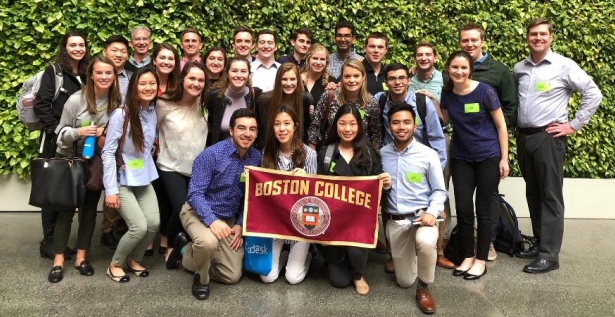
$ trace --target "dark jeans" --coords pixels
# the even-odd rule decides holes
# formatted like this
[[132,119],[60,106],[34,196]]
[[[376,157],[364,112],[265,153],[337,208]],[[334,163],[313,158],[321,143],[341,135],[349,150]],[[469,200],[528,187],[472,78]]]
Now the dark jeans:
[[324,258],[328,265],[330,283],[335,287],[340,288],[344,288],[352,284],[354,280],[360,280],[365,271],[369,249],[364,248],[336,246],[324,246],[322,249]]
[[500,158],[496,157],[479,162],[472,162],[456,159],[452,159],[453,165],[452,178],[453,180],[457,215],[457,220],[462,244],[461,247],[463,258],[474,257],[474,207],[473,198],[475,190],[476,192],[476,201],[475,205],[476,209],[477,229],[476,252],[476,259],[481,260],[487,260],[489,247],[491,240],[491,235],[493,218],[493,214],[496,210],[494,204],[494,196],[499,184],[499,166]]
[[563,169],[566,152],[567,142],[567,137],[554,138],[550,133],[542,132],[530,135],[520,134],[517,139],[519,164],[522,175],[526,183],[526,197],[532,224],[533,234],[539,241],[539,257],[546,260],[558,262],[562,241],[564,228]]
[[[76,247],[77,249],[86,250],[90,247],[93,234],[95,228],[96,214],[98,203],[101,196],[101,191],[95,191],[87,190],[85,201],[81,209]],[[75,212],[75,209],[71,210],[66,210],[58,211],[58,215],[55,227],[53,248],[55,254],[63,254],[69,239],[71,230],[71,226]]]
[[[161,178],[160,177],[152,182],[152,185],[156,194],[160,215],[160,223],[159,230],[162,235],[167,236],[167,229],[168,223],[173,211],[170,200],[167,194],[167,191]],[[157,169],[159,176],[163,172],[159,169]],[[168,245],[172,245],[172,240]]]
[[175,236],[181,232],[185,232],[180,219],[179,214],[187,198],[188,186],[190,179],[191,178],[175,172],[160,171],[159,174],[161,178],[169,200],[172,212],[168,220],[166,231],[170,247],[171,245],[172,247]]

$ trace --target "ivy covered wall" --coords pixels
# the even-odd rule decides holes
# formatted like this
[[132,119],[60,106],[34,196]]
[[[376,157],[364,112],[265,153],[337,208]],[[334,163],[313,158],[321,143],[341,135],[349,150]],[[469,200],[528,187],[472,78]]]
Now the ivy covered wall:
[[[60,37],[67,29],[76,28],[87,33],[93,56],[101,51],[103,42],[109,35],[119,33],[129,37],[129,30],[136,25],[148,25],[153,31],[152,38],[155,43],[169,42],[178,46],[180,30],[188,26],[196,27],[204,35],[204,48],[219,45],[229,49],[233,29],[241,23],[254,29],[269,28],[279,33],[278,54],[286,54],[289,50],[288,38],[294,29],[303,26],[313,29],[315,41],[333,48],[333,28],[338,19],[343,18],[354,22],[358,35],[356,49],[362,54],[364,37],[371,31],[381,31],[390,38],[390,48],[385,62],[400,62],[412,66],[412,49],[418,43],[425,40],[436,44],[440,58],[437,67],[441,69],[448,54],[458,49],[457,30],[466,22],[479,22],[486,30],[486,51],[510,67],[528,55],[525,39],[525,24],[534,17],[546,17],[555,24],[553,50],[573,59],[591,76],[601,89],[604,96],[602,104],[588,126],[569,139],[569,148],[565,172],[567,177],[615,178],[615,81],[613,73],[615,66],[615,7],[610,0],[585,1],[581,0],[554,0],[550,1],[514,0],[463,1],[453,0],[416,1],[412,0],[352,0],[313,0],[178,0],[156,1],[132,0],[16,0],[12,1],[0,0],[0,174],[17,173],[23,178],[29,174],[29,160],[36,155],[38,132],[30,132],[19,122],[15,109],[15,100],[22,82],[43,68],[54,57]],[[516,159],[515,139],[511,137],[511,158],[512,175],[519,175]],[[577,93],[573,98],[571,114],[575,113],[580,98]]]

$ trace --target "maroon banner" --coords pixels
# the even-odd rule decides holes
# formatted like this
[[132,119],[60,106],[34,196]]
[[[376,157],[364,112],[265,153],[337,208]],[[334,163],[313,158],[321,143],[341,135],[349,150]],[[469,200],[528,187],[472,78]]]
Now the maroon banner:
[[376,176],[362,177],[338,177],[307,174],[293,175],[289,172],[253,167],[248,167],[246,174],[246,190],[244,210],[243,235],[266,237],[313,242],[329,245],[343,245],[374,248],[377,242],[378,224],[378,210],[381,197],[381,184]]

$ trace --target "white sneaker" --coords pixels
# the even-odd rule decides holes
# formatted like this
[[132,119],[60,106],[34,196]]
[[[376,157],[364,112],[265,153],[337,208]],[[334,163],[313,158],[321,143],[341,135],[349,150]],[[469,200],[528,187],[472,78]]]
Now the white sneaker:
[[496,260],[497,256],[497,253],[494,247],[493,243],[490,243],[489,251],[487,260],[489,261],[493,261]]

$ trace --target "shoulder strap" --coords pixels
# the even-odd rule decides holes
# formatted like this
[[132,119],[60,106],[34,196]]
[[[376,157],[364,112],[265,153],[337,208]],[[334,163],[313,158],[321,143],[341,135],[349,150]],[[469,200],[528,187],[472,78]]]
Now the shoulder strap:
[[422,128],[422,132],[423,142],[425,146],[431,147],[429,143],[427,130],[426,117],[426,98],[425,94],[415,93],[416,101],[416,105],[418,114],[423,126]]
[[388,92],[384,92],[384,93],[380,95],[379,99],[378,103],[379,101],[380,111],[382,115],[384,108],[385,107],[388,96]]
[[328,145],[325,152],[324,165],[325,169],[325,173],[328,173],[331,163],[333,153],[335,149],[335,144],[333,143]]
[[52,65],[54,71],[55,85],[55,91],[54,96],[52,102],[56,100],[60,92],[64,89],[63,86],[63,76],[61,67],[54,63],[50,64]]

